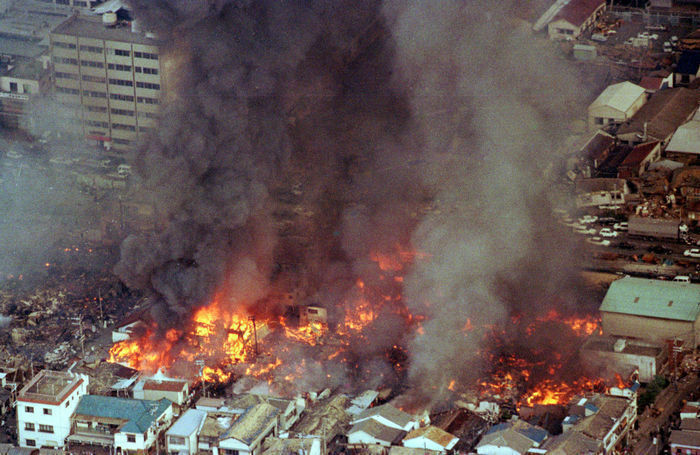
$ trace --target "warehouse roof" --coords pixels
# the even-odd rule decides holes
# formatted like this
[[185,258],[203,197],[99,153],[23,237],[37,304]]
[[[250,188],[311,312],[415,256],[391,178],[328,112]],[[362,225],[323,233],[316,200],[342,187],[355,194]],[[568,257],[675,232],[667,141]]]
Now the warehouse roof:
[[670,152],[676,152],[700,155],[700,120],[692,120],[678,128],[670,140],[666,150]]
[[572,0],[562,8],[554,18],[553,21],[561,19],[565,20],[575,26],[581,26],[587,19],[593,15],[598,8],[605,5],[605,0]]
[[619,313],[640,316],[683,321],[693,321],[697,319],[700,308],[700,285],[696,284],[639,278],[627,276],[612,283],[600,307],[601,312]]
[[700,100],[700,93],[696,90],[692,90],[682,87],[663,90],[656,93],[643,105],[631,119],[620,127],[617,132],[618,136],[632,133],[643,135],[646,126],[647,134],[650,139],[664,140],[669,136],[694,113]]
[[645,88],[627,81],[626,81],[620,83],[614,84],[607,87],[593,102],[588,109],[595,108],[604,106],[612,108],[625,113],[639,98],[645,94]]
[[93,417],[125,421],[119,431],[130,433],[145,433],[151,426],[172,404],[168,399],[162,399],[158,401],[133,399],[94,395],[84,395],[80,399],[74,415],[88,418]]

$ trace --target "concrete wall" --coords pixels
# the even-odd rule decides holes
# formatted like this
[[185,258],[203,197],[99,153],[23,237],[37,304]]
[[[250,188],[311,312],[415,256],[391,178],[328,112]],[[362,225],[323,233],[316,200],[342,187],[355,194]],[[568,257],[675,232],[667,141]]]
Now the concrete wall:
[[615,313],[605,312],[601,312],[602,324],[602,329],[604,334],[609,335],[642,339],[654,343],[662,343],[669,339],[677,337],[691,343],[695,343],[698,338],[698,331],[696,325],[691,322],[669,320]]

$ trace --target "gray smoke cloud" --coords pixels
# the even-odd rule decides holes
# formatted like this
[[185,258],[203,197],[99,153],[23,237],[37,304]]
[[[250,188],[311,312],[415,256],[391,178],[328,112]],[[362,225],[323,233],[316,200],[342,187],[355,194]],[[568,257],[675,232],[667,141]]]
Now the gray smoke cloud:
[[327,307],[332,328],[342,330],[343,321],[369,299],[375,315],[362,333],[350,334],[343,360],[320,360],[309,348],[279,349],[285,365],[276,372],[282,377],[303,359],[311,373],[297,384],[367,387],[402,378],[395,365],[409,360],[408,380],[417,389],[438,397],[452,379],[468,382],[489,369],[479,353],[488,327],[505,327],[516,313],[529,318],[555,307],[572,308],[581,303],[570,239],[553,222],[550,213],[551,186],[542,175],[563,128],[581,97],[576,75],[548,43],[532,37],[528,26],[502,16],[517,2],[271,1],[133,1],[137,17],[162,40],[169,94],[158,133],[139,151],[138,170],[155,199],[164,227],[155,234],[126,238],[116,271],[129,286],[149,291],[160,303],[157,312],[163,327],[182,324],[185,316],[223,289],[232,308],[244,307],[253,312],[282,311],[266,305],[275,291],[294,291],[302,301]]

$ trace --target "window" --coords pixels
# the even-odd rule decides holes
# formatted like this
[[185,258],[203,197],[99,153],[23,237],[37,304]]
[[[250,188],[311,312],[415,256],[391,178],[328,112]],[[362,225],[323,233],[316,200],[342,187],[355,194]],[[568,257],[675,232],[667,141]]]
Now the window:
[[111,111],[112,114],[119,115],[130,116],[134,116],[134,112],[133,110],[129,110],[119,109],[112,108]]
[[105,92],[91,91],[83,91],[84,95],[96,98],[106,98],[106,94]]
[[87,1],[81,0],[75,0],[74,2],[74,6],[81,7],[86,7],[88,6]]
[[155,90],[160,90],[160,85],[158,84],[149,83],[145,82],[137,82],[136,84],[138,88],[143,88]]
[[34,408],[31,406],[25,406],[25,411],[28,413],[34,413]]
[[55,72],[56,79],[57,78],[75,80],[79,79],[77,74],[61,72]]
[[91,67],[98,68],[104,68],[104,64],[101,62],[86,60],[81,60],[80,62],[81,66]]
[[150,74],[157,75],[158,73],[158,69],[154,68],[143,67],[143,73],[146,74]]
[[63,93],[68,94],[77,95],[79,94],[79,90],[78,89],[74,89],[61,87],[57,87],[56,90],[59,93]]
[[53,61],[57,64],[60,64],[77,65],[79,60],[72,58],[54,57]]
[[136,438],[135,435],[129,434],[127,434],[127,442],[134,443],[136,442]]
[[39,432],[50,433],[54,433],[54,430],[52,425],[48,425],[40,424],[39,427]]
[[26,439],[25,441],[25,445],[29,447],[35,447],[36,445],[36,441],[32,439]]
[[144,97],[137,97],[137,101],[138,103],[151,104],[158,104],[158,100],[154,98]]
[[133,96],[118,94],[111,93],[113,94],[110,94],[110,98],[115,100],[119,100],[132,102],[134,101],[134,97]]
[[[103,113],[107,112],[107,108],[104,106],[89,106],[89,105],[85,108],[90,112],[96,112]],[[68,401],[66,405],[67,406],[70,401]]]
[[82,75],[82,80],[88,82],[104,83],[106,78],[102,77],[88,75]]
[[223,454],[221,455],[239,455],[239,451],[238,450],[226,449],[220,449],[219,452]]
[[131,125],[120,124],[118,123],[113,123],[112,125],[112,129],[124,130],[131,131],[136,131],[135,126]]
[[134,57],[137,58],[142,58],[147,59],[158,60],[158,55],[156,54],[149,53],[143,52],[139,52],[135,51],[134,53]]
[[23,92],[26,93],[32,93],[32,87],[28,84],[23,84]]
[[169,436],[169,443],[175,445],[185,445],[185,438],[181,437],[173,436]]
[[54,47],[55,47],[67,49],[76,49],[76,45],[73,43],[55,42],[53,43]]
[[79,49],[80,49],[81,52],[85,51],[86,52],[100,53],[104,52],[102,47],[98,47],[85,45],[80,45]]
[[599,125],[603,125],[604,123],[604,118],[596,117],[595,120],[595,124]]
[[133,86],[133,82],[129,80],[114,79],[110,78],[109,83],[113,85],[125,86],[129,86],[129,87]]
[[126,71],[130,72],[131,70],[131,66],[127,65],[115,64],[110,63],[109,65],[108,63],[108,69],[113,70],[122,71]]
[[126,139],[114,138],[112,140],[113,143],[123,145],[129,145],[133,142],[131,141]]
[[130,52],[129,50],[115,49],[114,50],[114,55],[121,56],[126,56],[126,57],[130,56]]
[[43,414],[46,415],[52,415],[52,410],[48,408],[43,408]]
[[18,84],[15,82],[10,82],[10,91],[15,93],[18,92]]
[[107,122],[101,121],[90,120],[86,120],[86,124],[90,126],[100,127],[105,129],[109,127],[108,126]]
[[28,431],[33,431],[35,430],[35,426],[34,423],[28,422],[25,423],[25,427],[24,429]]

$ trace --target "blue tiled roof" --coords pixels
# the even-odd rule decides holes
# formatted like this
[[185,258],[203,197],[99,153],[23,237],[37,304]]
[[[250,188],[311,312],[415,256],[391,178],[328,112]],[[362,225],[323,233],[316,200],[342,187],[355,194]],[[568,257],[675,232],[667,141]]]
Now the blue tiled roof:
[[530,427],[521,429],[518,431],[529,439],[536,442],[540,445],[547,437],[549,433],[545,430],[537,427],[532,426]]
[[589,401],[584,404],[584,408],[588,410],[594,412],[592,413],[597,413],[599,410],[599,408]]
[[127,421],[121,428],[121,432],[132,433],[145,433],[157,418],[161,416],[172,403],[166,399],[162,399],[157,401],[122,398],[106,396],[92,395],[83,395],[80,400],[73,415],[80,415],[109,418],[125,420]]

